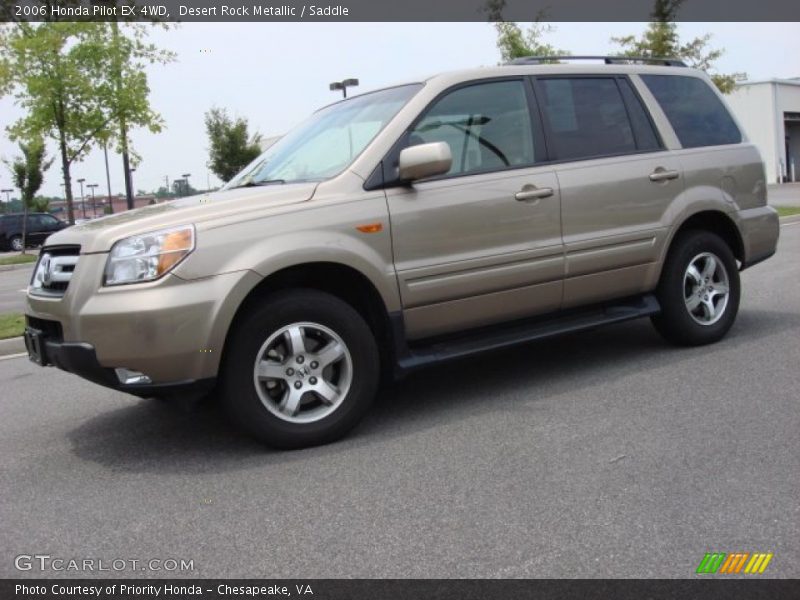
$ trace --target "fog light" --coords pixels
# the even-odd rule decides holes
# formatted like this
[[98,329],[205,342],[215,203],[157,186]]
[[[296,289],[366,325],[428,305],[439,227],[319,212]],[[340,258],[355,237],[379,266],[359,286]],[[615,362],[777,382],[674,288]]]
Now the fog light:
[[124,368],[116,368],[115,371],[120,383],[126,385],[151,383],[151,379],[146,375],[142,373]]

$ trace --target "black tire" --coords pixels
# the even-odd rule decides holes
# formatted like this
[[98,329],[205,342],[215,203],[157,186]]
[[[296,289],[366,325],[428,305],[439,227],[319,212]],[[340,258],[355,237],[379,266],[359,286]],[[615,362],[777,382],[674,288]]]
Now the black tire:
[[[320,445],[339,439],[355,427],[368,410],[375,396],[380,374],[379,354],[375,339],[367,323],[351,306],[332,295],[312,290],[299,289],[280,292],[272,295],[238,321],[227,342],[221,372],[220,398],[232,420],[260,441],[275,448],[290,449]],[[333,412],[313,422],[303,423],[291,422],[272,413],[259,395],[254,378],[254,368],[263,344],[278,331],[292,324],[308,322],[321,325],[336,334],[344,344],[351,360],[349,389]],[[310,399],[312,404],[322,400],[314,394],[305,393],[303,403]],[[288,381],[279,384],[289,386]]]
[[8,244],[9,249],[15,251],[20,251],[25,248],[14,248],[15,244],[16,243],[17,243],[21,246],[22,241],[22,237],[18,235],[14,235],[9,239]]
[[[678,235],[670,248],[656,293],[661,306],[661,313],[652,317],[653,324],[659,333],[668,341],[676,345],[695,346],[713,343],[724,337],[731,327],[737,315],[740,299],[740,283],[738,267],[732,251],[725,241],[715,234],[705,231],[689,230]],[[727,303],[716,321],[709,324],[699,323],[691,314],[686,298],[691,292],[685,281],[685,276],[690,265],[696,258],[706,253],[710,254],[722,263],[728,282],[728,294]],[[690,289],[700,289],[703,284]],[[698,312],[702,313],[702,307],[699,307]],[[704,318],[702,314],[697,318]]]

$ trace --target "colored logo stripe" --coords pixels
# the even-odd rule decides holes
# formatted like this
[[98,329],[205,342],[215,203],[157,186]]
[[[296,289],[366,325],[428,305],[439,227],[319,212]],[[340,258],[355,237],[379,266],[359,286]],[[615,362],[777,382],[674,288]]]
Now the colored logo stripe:
[[716,573],[725,558],[726,554],[724,553],[706,553],[703,559],[697,569],[696,573]]
[[706,553],[701,562],[697,568],[696,573],[701,574],[713,574],[718,572],[721,574],[737,574],[741,572],[744,566],[744,574],[762,574],[773,557],[773,553],[745,553],[739,552],[730,554],[722,553]]
[[768,554],[764,553],[757,553],[759,554],[754,554],[744,571],[746,573],[763,573],[773,556],[772,552]]
[[739,573],[749,556],[749,553],[733,553],[728,555],[727,559],[722,566],[719,572],[722,573]]

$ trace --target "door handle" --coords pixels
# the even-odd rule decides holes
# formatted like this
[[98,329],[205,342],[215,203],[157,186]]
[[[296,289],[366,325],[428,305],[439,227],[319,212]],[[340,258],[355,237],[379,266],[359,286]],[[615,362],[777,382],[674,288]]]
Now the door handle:
[[671,180],[679,178],[679,172],[676,170],[667,170],[660,167],[653,172],[649,175],[649,179],[654,182],[659,182]]
[[552,196],[554,192],[553,188],[545,187],[547,188],[537,188],[533,186],[525,185],[520,192],[515,193],[515,199],[518,201],[523,201],[546,198]]

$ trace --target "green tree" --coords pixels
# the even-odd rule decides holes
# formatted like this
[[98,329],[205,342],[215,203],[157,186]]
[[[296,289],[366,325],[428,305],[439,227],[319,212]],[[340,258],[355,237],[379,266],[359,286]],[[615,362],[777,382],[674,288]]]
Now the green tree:
[[248,124],[246,119],[239,117],[232,119],[225,109],[213,108],[205,114],[205,124],[210,144],[209,152],[210,156],[209,167],[223,182],[227,182],[243,168],[261,154],[261,134],[255,133],[251,137],[248,133]]
[[543,22],[545,11],[539,11],[533,23],[524,30],[518,23],[505,21],[502,13],[507,0],[488,0],[484,10],[489,21],[493,23],[497,33],[497,46],[500,51],[502,62],[508,62],[514,59],[529,56],[550,56],[567,55],[571,53],[544,42],[543,38],[556,30],[553,26]]
[[34,212],[50,212],[50,199],[46,197],[35,197],[31,202],[31,210]]
[[746,73],[719,74],[714,72],[714,62],[722,56],[724,50],[708,48],[711,37],[710,33],[685,43],[681,42],[675,21],[679,9],[685,0],[655,0],[652,16],[653,21],[649,23],[644,33],[638,38],[634,35],[619,37],[612,37],[611,41],[622,48],[622,55],[627,56],[656,57],[673,57],[682,59],[692,67],[706,71],[723,94],[732,91],[737,81],[746,79]]
[[[31,208],[36,209],[35,196],[43,183],[44,173],[53,163],[46,158],[46,150],[44,142],[40,137],[27,142],[23,142],[19,144],[22,156],[15,159],[10,165],[15,185],[20,190],[24,216],[26,217]],[[27,218],[23,218],[22,241],[22,253],[25,254],[27,227]]]
[[16,104],[26,110],[26,115],[8,128],[11,139],[53,138],[57,143],[64,182],[69,223],[74,223],[73,197],[71,183],[71,167],[86,156],[93,142],[108,124],[107,113],[95,93],[82,45],[88,33],[96,24],[81,22],[45,22],[36,24],[20,22],[0,29],[0,93],[11,93],[15,99]]
[[131,186],[130,167],[138,164],[140,159],[131,145],[129,134],[132,129],[142,127],[153,133],[159,133],[164,127],[163,119],[151,106],[149,100],[150,90],[146,73],[146,66],[154,64],[166,64],[175,60],[175,54],[159,48],[147,40],[148,26],[137,23],[123,23],[112,22],[99,24],[90,31],[80,51],[91,74],[95,93],[108,113],[109,127],[102,135],[104,142],[112,142],[122,156],[128,206],[132,208],[133,191]]

